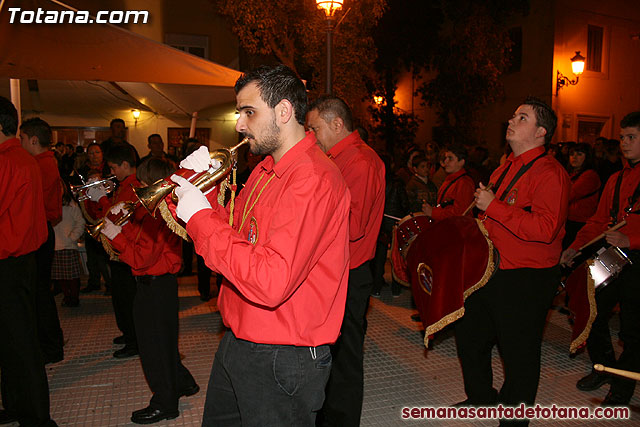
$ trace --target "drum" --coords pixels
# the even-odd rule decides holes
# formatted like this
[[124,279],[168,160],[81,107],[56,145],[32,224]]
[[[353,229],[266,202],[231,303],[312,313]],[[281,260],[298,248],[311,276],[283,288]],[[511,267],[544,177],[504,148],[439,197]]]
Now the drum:
[[464,315],[464,302],[471,294],[485,285],[498,268],[498,255],[481,222],[468,216],[458,216],[447,218],[437,222],[416,236],[409,248],[406,259],[413,296],[425,329],[425,345],[428,344],[429,337]]
[[587,339],[597,312],[595,293],[605,287],[618,276],[625,266],[632,263],[628,257],[620,248],[614,246],[607,248],[601,248],[594,256],[579,264],[568,276],[565,282],[565,289],[569,299],[568,307],[572,318],[572,338],[569,352],[573,353],[585,345]]
[[589,268],[591,276],[594,281],[594,286],[596,290],[603,288],[616,278],[625,266],[632,263],[626,254],[619,248],[615,246],[612,246],[608,248],[601,248],[593,259],[593,262],[589,264]]
[[406,216],[400,220],[394,228],[392,235],[391,260],[392,266],[392,273],[395,280],[405,286],[410,286],[409,279],[407,272],[407,266],[406,259],[409,249],[417,236],[433,224],[433,220],[424,213],[415,213]]

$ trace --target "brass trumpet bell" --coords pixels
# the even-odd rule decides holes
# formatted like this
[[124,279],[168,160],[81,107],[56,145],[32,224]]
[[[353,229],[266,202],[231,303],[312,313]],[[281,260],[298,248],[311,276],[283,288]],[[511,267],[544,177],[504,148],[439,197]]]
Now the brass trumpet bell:
[[[217,182],[227,175],[233,166],[235,159],[235,155],[239,147],[249,142],[249,138],[244,138],[240,143],[228,149],[224,148],[210,152],[210,159],[219,161],[221,165],[217,170],[211,173],[206,171],[187,177],[192,171],[185,169],[180,169],[176,171],[176,175],[184,176],[202,192],[206,192],[215,186]],[[170,193],[175,204],[178,200],[173,190],[178,186],[167,177],[149,186],[145,187],[134,188],[134,191],[140,202],[152,216],[155,216],[155,211],[162,200],[164,200]]]

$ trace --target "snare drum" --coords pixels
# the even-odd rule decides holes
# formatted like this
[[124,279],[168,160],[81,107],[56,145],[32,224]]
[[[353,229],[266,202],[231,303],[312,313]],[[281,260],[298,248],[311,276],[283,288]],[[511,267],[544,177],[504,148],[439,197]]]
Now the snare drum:
[[593,259],[593,261],[588,263],[591,276],[594,281],[594,285],[596,290],[603,288],[616,278],[625,266],[632,263],[628,256],[619,248],[615,246],[612,246],[608,248],[601,248]]

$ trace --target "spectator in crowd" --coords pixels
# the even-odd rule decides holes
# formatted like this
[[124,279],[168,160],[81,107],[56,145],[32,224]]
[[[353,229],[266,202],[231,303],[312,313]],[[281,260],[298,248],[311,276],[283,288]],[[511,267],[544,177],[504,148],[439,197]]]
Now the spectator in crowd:
[[613,139],[608,139],[604,145],[604,157],[597,163],[597,172],[600,178],[600,181],[606,183],[610,176],[624,167],[620,155],[620,141]]
[[164,143],[161,136],[158,134],[153,134],[148,136],[148,143],[149,153],[140,160],[140,162],[152,157],[157,158],[168,161],[174,165],[174,169],[177,165],[177,159],[175,156],[167,154],[164,150]]
[[422,210],[422,204],[427,203],[434,205],[436,201],[438,189],[434,183],[429,178],[430,165],[426,157],[421,153],[413,158],[412,163],[413,176],[406,185],[406,191],[409,201],[409,206],[410,212],[418,212]]
[[62,305],[66,307],[79,307],[80,273],[81,275],[78,245],[78,240],[82,237],[85,230],[85,222],[83,218],[81,210],[72,195],[68,184],[64,181],[63,185],[62,208],[62,220],[54,226],[55,238],[55,250],[52,267],[52,280],[57,281],[64,295]]

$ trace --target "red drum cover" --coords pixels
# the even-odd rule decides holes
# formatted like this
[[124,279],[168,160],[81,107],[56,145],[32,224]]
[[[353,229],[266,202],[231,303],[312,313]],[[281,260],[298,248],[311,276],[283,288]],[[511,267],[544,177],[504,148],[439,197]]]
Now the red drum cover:
[[570,353],[573,353],[585,345],[590,332],[592,324],[595,319],[597,312],[595,298],[595,290],[594,281],[591,276],[588,265],[594,261],[591,258],[577,267],[568,277],[566,281],[565,289],[569,299],[569,310],[573,318],[573,324],[570,348]]
[[439,221],[418,235],[409,249],[407,256],[408,273],[415,302],[426,330],[425,335],[425,346],[428,346],[428,337],[464,315],[464,302],[468,296],[486,284],[494,271],[494,254],[493,245],[480,221],[467,216],[456,216]]

